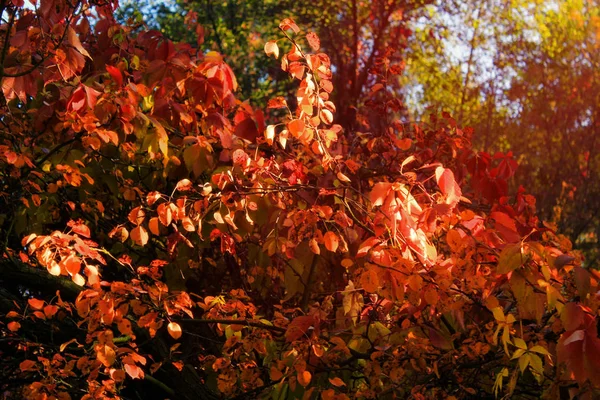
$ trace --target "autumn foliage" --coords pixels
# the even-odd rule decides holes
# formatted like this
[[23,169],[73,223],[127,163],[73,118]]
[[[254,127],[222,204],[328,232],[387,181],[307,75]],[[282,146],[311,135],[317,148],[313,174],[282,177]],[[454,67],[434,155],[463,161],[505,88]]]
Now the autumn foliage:
[[[296,92],[271,98],[266,109],[258,109],[236,97],[237,80],[221,54],[171,42],[156,31],[136,31],[113,20],[116,2],[44,0],[27,7],[17,0],[0,2],[4,22],[1,27],[0,178],[1,189],[0,388],[8,399],[224,398],[325,399],[375,398],[456,399],[462,398],[594,396],[600,383],[600,341],[597,326],[599,274],[585,267],[567,239],[536,217],[535,198],[522,189],[510,194],[507,186],[517,167],[511,153],[481,154],[471,148],[472,129],[461,129],[450,115],[433,116],[423,124],[399,123],[387,80],[399,69],[383,57],[370,72],[373,82],[353,130],[342,130],[331,98],[333,74],[329,57],[321,51],[317,34],[302,31],[291,18],[281,20],[279,34],[266,41],[263,50],[296,82]],[[202,34],[190,17],[188,29]]]

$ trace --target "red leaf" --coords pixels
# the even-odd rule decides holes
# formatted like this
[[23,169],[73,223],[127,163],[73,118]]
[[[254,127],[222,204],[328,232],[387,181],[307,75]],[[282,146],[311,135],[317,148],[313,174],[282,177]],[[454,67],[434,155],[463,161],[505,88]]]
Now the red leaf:
[[87,227],[84,223],[76,221],[71,221],[67,224],[72,230],[72,231],[80,236],[87,238],[91,238],[91,233],[89,227]]
[[320,40],[316,33],[312,32],[309,32],[306,36],[307,40],[313,51],[315,51],[319,50],[320,46]]
[[120,88],[123,84],[123,77],[121,71],[116,67],[110,65],[106,65],[106,69],[107,71],[117,84]]
[[284,18],[279,25],[279,28],[285,31],[285,30],[289,30],[291,29],[294,33],[298,33],[300,30],[299,28],[293,20],[289,18]]
[[293,319],[286,331],[285,336],[287,342],[292,342],[300,338],[305,335],[309,328],[315,324],[315,320],[313,316],[301,316]]
[[19,364],[19,369],[20,367],[21,372],[25,372],[34,369],[36,363],[34,361],[30,360],[25,360]]
[[255,142],[259,134],[256,124],[254,120],[250,118],[246,118],[236,125],[234,132],[236,136],[243,138],[252,142]]
[[454,206],[458,203],[462,194],[461,190],[458,184],[456,183],[453,172],[449,169],[441,167],[438,167],[435,172],[437,182],[442,192],[446,197],[446,204]]

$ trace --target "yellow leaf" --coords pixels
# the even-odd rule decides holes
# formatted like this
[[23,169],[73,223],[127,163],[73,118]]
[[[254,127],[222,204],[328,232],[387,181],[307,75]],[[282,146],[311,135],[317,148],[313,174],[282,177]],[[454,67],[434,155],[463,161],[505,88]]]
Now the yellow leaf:
[[534,354],[529,354],[530,361],[529,363],[532,368],[539,374],[543,374],[543,367],[541,358],[538,355]]
[[526,354],[521,357],[520,357],[518,362],[521,372],[522,374],[530,363],[530,354]]
[[268,144],[271,145],[272,145],[274,140],[275,134],[275,126],[273,125],[268,125],[265,131],[265,138]]
[[504,248],[500,254],[498,261],[497,274],[506,274],[518,268],[523,265],[524,261],[524,257],[522,253],[521,243],[509,245]]
[[549,355],[549,354],[548,350],[543,347],[539,345],[535,345],[529,350],[532,352],[534,352],[545,355]]
[[527,350],[527,346],[524,340],[520,338],[516,337],[513,338],[513,344],[514,342],[515,346],[521,349]]
[[63,352],[68,345],[72,343],[77,343],[77,340],[73,338],[73,339],[70,340],[60,345],[59,350],[61,352]]

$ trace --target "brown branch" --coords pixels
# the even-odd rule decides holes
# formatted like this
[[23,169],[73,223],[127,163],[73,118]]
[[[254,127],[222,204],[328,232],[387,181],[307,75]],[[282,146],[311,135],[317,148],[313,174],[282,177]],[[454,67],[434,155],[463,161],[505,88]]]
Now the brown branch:
[[5,253],[7,257],[0,261],[0,277],[4,285],[9,284],[23,284],[46,292],[53,293],[57,290],[60,290],[61,294],[68,298],[75,298],[84,289],[65,277],[51,275],[44,269],[32,267],[20,262],[13,257]]

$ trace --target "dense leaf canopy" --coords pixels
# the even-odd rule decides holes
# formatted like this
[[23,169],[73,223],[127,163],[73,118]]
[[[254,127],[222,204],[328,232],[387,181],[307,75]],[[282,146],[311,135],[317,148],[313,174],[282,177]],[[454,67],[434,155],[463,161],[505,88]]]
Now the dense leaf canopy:
[[[259,38],[261,53],[253,53],[254,65],[270,65],[286,77],[285,93],[266,94],[257,105],[240,94],[238,76],[204,34],[196,14],[185,15],[185,28],[197,36],[195,44],[175,43],[158,31],[115,21],[116,2],[44,0],[27,7],[20,0],[2,0],[0,142],[0,317],[0,387],[6,399],[143,399],[281,398],[332,399],[548,397],[597,395],[600,382],[600,343],[597,331],[599,273],[586,267],[568,239],[536,216],[536,199],[524,190],[507,190],[518,166],[511,152],[490,154],[473,150],[474,130],[460,127],[450,114],[430,115],[417,125],[403,122],[395,85],[403,69],[395,52],[367,46],[376,27],[393,26],[407,36],[396,2],[347,3],[365,22],[361,31],[371,35],[357,55],[374,58],[366,71],[360,60],[327,46],[328,40],[285,15],[274,15],[272,37]],[[354,80],[338,67],[354,63]],[[344,93],[354,83],[355,91],[345,104]]]

